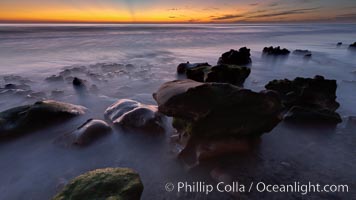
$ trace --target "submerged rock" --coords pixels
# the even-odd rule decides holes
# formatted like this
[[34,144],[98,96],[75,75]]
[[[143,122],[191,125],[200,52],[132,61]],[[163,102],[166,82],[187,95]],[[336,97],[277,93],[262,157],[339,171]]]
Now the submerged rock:
[[179,64],[177,68],[177,72],[178,74],[182,74],[187,73],[185,72],[189,69],[191,69],[203,66],[211,66],[207,63],[192,63],[186,62],[188,63],[183,63]]
[[356,50],[356,42],[354,42],[354,43],[349,45],[349,48],[355,50]]
[[80,79],[81,78],[74,77],[73,81],[72,82],[73,86],[78,87],[84,87],[85,85],[84,80]]
[[44,128],[51,125],[65,121],[77,116],[82,115],[86,112],[86,108],[81,106],[49,100],[47,101],[40,101],[32,105],[28,105],[17,107],[4,111],[0,113],[0,137],[15,136],[23,134],[32,131]]
[[89,120],[79,127],[74,131],[72,133],[66,134],[57,139],[57,142],[63,143],[67,145],[75,145],[84,146],[88,145],[92,143],[111,132],[111,128],[106,122],[101,120],[89,119]]
[[227,65],[246,65],[251,63],[252,62],[251,58],[250,49],[246,48],[247,47],[242,47],[238,51],[231,49],[230,51],[223,54],[222,55],[219,59],[218,61],[218,65],[226,64]]
[[165,131],[164,125],[165,117],[157,110],[157,106],[149,105],[145,105],[140,103],[136,101],[125,99],[123,99],[118,101],[109,107],[105,112],[105,117],[113,123],[113,124],[125,129],[130,129],[142,131],[147,132],[161,133]]
[[99,200],[99,199],[106,200],[140,200],[144,187],[141,180],[139,175],[131,169],[125,168],[107,168],[105,169],[99,169],[86,173],[75,178],[68,184],[64,188],[64,189],[55,196],[53,200]]
[[248,76],[249,76],[251,72],[250,68],[231,65],[217,65],[219,66],[212,67],[210,72],[207,75],[205,82],[227,83],[228,83],[239,86],[243,84]]
[[282,55],[286,55],[290,54],[290,51],[289,50],[284,48],[282,49],[281,50],[280,46],[276,47],[271,46],[269,47],[265,47],[263,50],[263,54],[268,55],[278,56]]
[[[184,140],[182,155],[188,152],[193,155],[196,162],[199,147],[207,143],[211,146],[232,139],[238,140],[237,144],[241,144],[248,140],[254,140],[263,134],[270,131],[280,122],[282,107],[281,101],[275,92],[265,91],[258,93],[229,84],[221,83],[201,83],[190,80],[182,80],[164,83],[160,88],[153,96],[157,102],[159,111],[169,116],[174,117],[173,125],[177,130],[179,134],[179,140]],[[211,152],[208,154],[219,155]]]
[[304,120],[305,122],[309,121],[309,122],[313,123],[317,121],[323,121],[327,123],[337,123],[341,122],[341,117],[334,111],[340,106],[336,99],[336,94],[337,84],[336,80],[328,80],[321,76],[316,76],[313,78],[304,78],[298,77],[292,81],[287,79],[283,80],[275,80],[268,83],[265,87],[267,89],[277,91],[281,96],[284,105],[287,111],[293,107],[295,107],[287,114],[286,118],[290,121],[303,121],[301,118],[308,115],[309,120]]
[[293,50],[293,54],[301,55],[305,56],[310,54],[311,56],[312,52],[308,50],[304,50],[298,49],[294,51]]

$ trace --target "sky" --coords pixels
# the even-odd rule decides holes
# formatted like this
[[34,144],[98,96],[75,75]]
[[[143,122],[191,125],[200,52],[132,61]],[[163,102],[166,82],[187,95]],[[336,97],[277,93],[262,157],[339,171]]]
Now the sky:
[[317,21],[334,22],[356,22],[356,0],[44,0],[0,0],[0,22],[82,22],[105,23],[228,23],[251,22],[305,22],[309,21],[313,22]]

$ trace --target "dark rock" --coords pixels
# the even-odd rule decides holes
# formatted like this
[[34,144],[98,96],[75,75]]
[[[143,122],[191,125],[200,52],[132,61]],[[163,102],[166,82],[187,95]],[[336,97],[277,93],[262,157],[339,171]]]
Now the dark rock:
[[4,89],[10,89],[14,90],[18,89],[25,90],[31,90],[31,87],[29,85],[23,84],[18,85],[14,84],[6,84],[4,87]]
[[[185,128],[189,127],[191,134],[201,137],[233,137],[237,138],[242,137],[251,137],[258,136],[273,129],[274,126],[277,125],[280,119],[281,103],[279,97],[273,92],[265,92],[257,93],[250,90],[240,88],[229,84],[217,83],[200,83],[189,80],[183,80],[170,82],[163,84],[159,90],[154,94],[154,98],[157,102],[159,106],[159,111],[169,116],[174,117],[181,121],[181,127]],[[259,122],[258,126],[255,121]]]
[[190,69],[198,68],[204,66],[211,66],[207,63],[192,63],[186,62],[188,63],[183,63],[179,64],[177,68],[177,72],[178,74],[182,74],[186,73],[187,70]]
[[[338,107],[340,106],[338,102],[336,102],[336,94],[337,84],[336,80],[328,80],[321,76],[315,76],[314,80],[313,78],[302,78],[298,77],[292,81],[286,79],[284,80],[275,80],[268,83],[265,87],[267,89],[277,91],[281,95],[283,103],[287,111],[293,107],[297,106],[292,113],[304,113],[307,111],[316,118],[314,122],[319,116],[321,121],[328,122],[324,118],[326,116],[330,116],[330,123],[335,122],[339,123],[340,120],[335,120],[335,118],[341,119],[337,113],[331,114],[329,113],[335,112]],[[295,116],[302,116],[302,114],[295,114]]]
[[118,101],[109,107],[105,112],[105,117],[109,120],[115,125],[121,127],[119,128],[127,129],[143,131],[145,132],[160,133],[164,132],[165,130],[164,126],[165,116],[158,112],[156,106],[150,105],[145,105],[140,103],[136,101],[125,99],[123,99]]
[[300,123],[307,124],[335,124],[343,122],[339,114],[333,111],[326,109],[317,109],[308,107],[294,106],[288,112],[285,116],[284,120],[288,122]]
[[210,71],[211,67],[212,66],[207,66],[201,65],[203,66],[200,66],[192,68],[186,70],[186,75],[188,79],[194,80],[199,82],[203,82],[205,81],[206,73]]
[[312,56],[311,52],[310,54],[306,54],[305,53],[304,58],[311,58]]
[[77,128],[78,129],[68,134],[65,134],[58,139],[57,140],[57,141],[66,145],[73,145],[84,146],[88,145],[92,143],[111,132],[111,127],[105,122],[101,120],[96,120],[90,119],[81,126]]
[[337,45],[338,46],[342,46],[344,44],[342,42],[338,42]]
[[86,173],[75,178],[66,185],[63,190],[56,195],[53,200],[100,200],[98,199],[107,200],[140,200],[144,187],[140,178],[139,174],[131,169],[123,168],[108,168],[106,169],[99,169]]
[[354,42],[354,43],[349,45],[349,48],[352,49],[356,49],[356,42]]
[[268,55],[278,56],[281,55],[286,55],[290,54],[290,51],[289,50],[284,48],[282,49],[278,46],[279,47],[275,47],[271,46],[272,47],[265,47],[263,50],[263,54]]
[[226,64],[227,65],[246,65],[251,63],[252,62],[251,58],[250,49],[246,48],[247,47],[242,47],[238,51],[231,49],[230,51],[223,54],[222,55],[219,59],[218,61],[218,65]]
[[205,82],[206,82],[228,83],[239,86],[243,85],[243,84],[248,76],[249,76],[251,71],[250,68],[230,65],[219,65],[211,68],[211,70],[207,75]]
[[79,78],[75,77],[74,76],[73,82],[72,80],[73,86],[78,87],[84,87],[85,86],[84,82],[85,81]]
[[49,101],[41,101],[31,105],[22,106],[14,108],[4,111],[0,113],[0,137],[14,136],[18,136],[26,133],[32,131],[44,128],[70,119],[77,116],[82,115],[87,111],[84,107],[66,103],[48,100]]
[[312,52],[308,50],[304,50],[298,49],[294,51],[293,50],[293,54],[300,55],[304,55],[302,56],[309,55],[310,54],[311,56]]
[[[223,83],[201,83],[190,80],[180,80],[166,83],[162,85],[158,91],[153,95],[158,104],[159,111],[169,116],[174,117],[173,126],[179,133],[179,141],[182,145],[183,150],[180,155],[188,154],[193,155],[195,162],[200,148],[207,145],[214,146],[232,139],[237,140],[236,144],[245,144],[245,141],[254,140],[263,134],[270,131],[280,122],[281,118],[282,105],[279,97],[275,92],[269,91],[265,91],[258,93],[229,84]],[[221,155],[217,152],[210,152],[209,155]],[[240,147],[231,148],[231,150],[241,149]]]

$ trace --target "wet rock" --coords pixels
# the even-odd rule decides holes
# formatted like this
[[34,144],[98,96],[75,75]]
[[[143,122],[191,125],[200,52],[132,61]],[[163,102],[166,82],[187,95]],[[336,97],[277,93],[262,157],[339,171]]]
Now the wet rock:
[[85,85],[84,80],[80,79],[81,78],[74,77],[73,81],[72,82],[73,86],[78,87],[84,87]]
[[197,67],[191,68],[186,70],[186,74],[187,78],[198,82],[211,82],[224,83],[228,83],[239,86],[243,84],[246,79],[250,74],[251,71],[250,68],[241,66],[233,65],[218,65],[213,67],[209,66],[202,65]]
[[306,107],[298,106],[294,106],[289,110],[285,116],[284,120],[288,122],[294,122],[306,124],[335,124],[343,122],[339,114],[333,111],[326,109],[318,109]]
[[144,187],[140,178],[139,174],[131,169],[125,168],[107,168],[105,169],[99,169],[86,173],[75,178],[66,185],[63,190],[56,195],[52,200],[69,200],[67,199],[76,200],[97,200],[101,199],[110,200],[140,200]]
[[310,54],[311,56],[312,52],[308,50],[304,50],[298,49],[294,51],[293,50],[293,54],[300,55],[304,55],[302,56],[309,55]]
[[265,47],[263,50],[263,54],[266,55],[270,55],[277,56],[286,55],[290,54],[290,51],[289,50],[284,48],[282,49],[281,50],[280,46],[276,47],[271,46],[269,47]]
[[208,66],[202,65],[200,66],[199,66],[192,68],[186,70],[186,75],[188,79],[194,80],[199,82],[203,82],[205,81],[206,73],[210,72],[211,66]]
[[[200,83],[190,80],[181,80],[164,83],[159,90],[154,94],[154,98],[157,102],[159,111],[167,115],[181,120],[183,128],[189,126],[194,135],[205,137],[225,137],[230,136],[238,138],[242,136],[258,136],[273,129],[274,126],[277,125],[280,119],[281,103],[279,97],[273,92],[265,91],[258,93],[228,84],[218,83]],[[259,125],[256,125],[256,121],[259,121]]]
[[306,59],[308,59],[312,57],[312,56],[311,52],[310,54],[305,54],[304,57]]
[[349,49],[356,50],[356,42],[354,42],[354,43],[349,45]]
[[251,56],[250,51],[251,50],[245,47],[241,47],[238,51],[231,49],[230,51],[223,54],[222,55],[219,59],[218,61],[218,65],[226,64],[227,65],[246,65],[251,63],[252,61],[250,57]]
[[[282,107],[281,101],[275,92],[265,91],[258,93],[229,84],[221,83],[201,83],[190,80],[182,80],[164,83],[160,88],[153,96],[157,102],[159,111],[169,116],[174,117],[173,126],[178,131],[180,140],[184,140],[181,155],[188,154],[193,156],[195,161],[200,158],[196,155],[201,154],[201,147],[208,143],[210,147],[220,146],[221,141],[225,142],[231,139],[239,140],[236,144],[243,144],[245,140],[254,140],[263,134],[270,131],[280,122]],[[200,157],[211,157],[206,155],[220,155],[218,148]],[[233,151],[239,150],[241,146],[229,149]],[[224,153],[229,152],[228,148],[222,152]]]
[[342,46],[344,44],[342,42],[338,42],[337,45],[338,46]]
[[125,99],[123,99],[118,101],[109,107],[105,112],[105,117],[109,120],[115,125],[121,128],[155,133],[161,133],[165,131],[164,124],[165,120],[165,116],[158,112],[157,107],[152,105],[145,105],[140,103],[136,101]]
[[207,75],[205,82],[227,83],[228,83],[239,86],[243,85],[243,84],[248,76],[249,76],[251,71],[250,68],[231,65],[219,65],[211,68],[211,70]]
[[[309,113],[309,117],[314,116],[314,120],[308,120],[311,122],[319,121],[324,121],[328,123],[337,123],[341,122],[341,117],[334,111],[340,106],[336,99],[336,94],[337,84],[336,80],[328,80],[321,76],[316,76],[313,78],[304,78],[298,77],[292,81],[287,79],[283,80],[275,80],[268,83],[265,87],[267,89],[277,91],[281,95],[283,103],[287,111],[293,107],[295,107],[286,117],[293,120],[288,121],[303,121],[301,120],[295,120],[296,117],[306,115],[307,110]],[[324,118],[326,117],[330,117],[329,121]]]
[[29,85],[23,84],[18,85],[14,84],[6,84],[4,87],[4,89],[9,89],[14,90],[18,89],[25,90],[31,90],[31,87]]
[[65,134],[58,139],[57,138],[57,142],[68,145],[72,145],[85,146],[89,145],[104,136],[111,132],[111,128],[106,122],[101,120],[89,119],[88,121],[71,133],[67,134]]
[[4,111],[0,113],[0,138],[3,137],[19,136],[28,132],[44,128],[70,119],[77,116],[82,115],[87,111],[84,107],[66,103],[48,100],[49,101],[40,101],[32,105],[28,105],[17,107]]
[[186,62],[188,63],[183,63],[179,64],[177,68],[177,72],[178,74],[182,74],[186,73],[187,70],[190,69],[198,68],[202,66],[211,66],[207,63],[192,63]]

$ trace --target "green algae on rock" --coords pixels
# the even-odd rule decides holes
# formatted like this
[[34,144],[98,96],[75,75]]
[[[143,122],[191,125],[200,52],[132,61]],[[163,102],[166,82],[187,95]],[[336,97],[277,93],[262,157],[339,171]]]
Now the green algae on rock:
[[99,169],[86,173],[75,178],[68,184],[64,188],[64,189],[55,196],[52,200],[139,200],[144,188],[139,175],[131,169],[125,168],[108,168],[104,169]]

